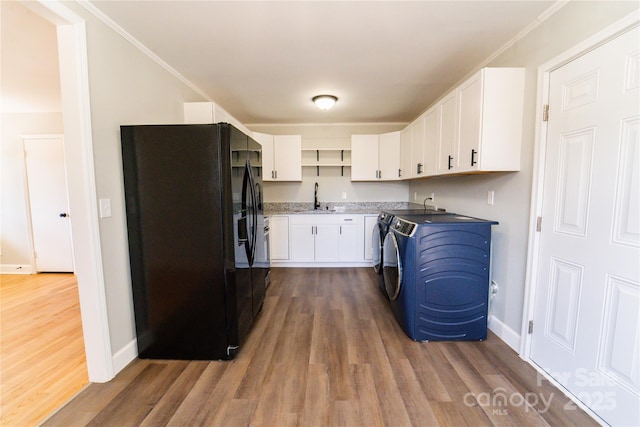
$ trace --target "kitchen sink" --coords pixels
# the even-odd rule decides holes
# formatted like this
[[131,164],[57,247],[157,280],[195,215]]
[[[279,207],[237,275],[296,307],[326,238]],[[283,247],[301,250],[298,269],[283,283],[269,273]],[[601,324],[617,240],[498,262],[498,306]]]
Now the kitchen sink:
[[318,213],[333,213],[337,211],[334,209],[310,209],[306,211],[303,212],[306,213],[311,213],[309,214]]

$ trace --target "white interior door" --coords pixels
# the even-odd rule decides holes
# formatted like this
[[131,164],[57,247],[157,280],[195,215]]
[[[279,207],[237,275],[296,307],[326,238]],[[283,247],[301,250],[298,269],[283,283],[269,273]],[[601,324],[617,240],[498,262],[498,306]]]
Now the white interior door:
[[613,425],[640,425],[640,289],[639,285],[640,237],[640,127],[639,102],[640,72],[639,29],[635,28],[550,73],[549,118],[547,131],[541,230],[538,261],[533,333],[530,358],[604,420]]
[[25,138],[24,143],[28,190],[36,272],[74,272],[73,256],[64,152],[63,137],[47,137],[45,138]]

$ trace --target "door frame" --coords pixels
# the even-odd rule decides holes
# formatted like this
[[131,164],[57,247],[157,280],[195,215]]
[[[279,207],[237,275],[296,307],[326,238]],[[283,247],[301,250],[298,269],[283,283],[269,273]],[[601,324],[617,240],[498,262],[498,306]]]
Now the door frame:
[[[24,188],[27,189],[27,197],[25,197],[26,214],[28,227],[27,228],[28,242],[30,254],[30,261],[31,269],[30,274],[34,274],[38,273],[35,256],[35,245],[31,209],[29,190],[29,182],[26,164],[26,155],[24,154],[26,151],[25,140],[42,139],[62,139],[64,148],[64,134],[22,134],[18,136],[22,142],[24,169]],[[69,191],[67,182],[65,190],[68,196]],[[65,166],[65,177],[66,175],[66,164]],[[66,178],[64,182],[68,181]]]
[[[549,103],[550,73],[613,39],[617,36],[640,24],[640,20],[636,11],[630,14],[538,67],[537,80],[536,123],[535,134],[533,171],[530,210],[526,271],[522,321],[521,325],[519,354],[521,358],[530,363],[538,372],[559,389],[565,390],[556,380],[538,367],[530,358],[532,336],[529,332],[529,322],[533,320],[535,300],[538,276],[538,268],[540,245],[540,233],[536,231],[538,217],[542,216],[543,186],[547,140],[547,122],[543,121],[543,107]],[[570,393],[566,394],[575,404],[601,423],[604,423],[598,416]]]
[[64,133],[64,151],[68,181],[70,218],[74,251],[74,264],[78,287],[89,382],[106,382],[114,378],[114,365],[109,330],[98,214],[91,121],[86,25],[85,20],[59,1],[38,0],[34,2],[24,2],[23,5],[53,24],[57,30]]

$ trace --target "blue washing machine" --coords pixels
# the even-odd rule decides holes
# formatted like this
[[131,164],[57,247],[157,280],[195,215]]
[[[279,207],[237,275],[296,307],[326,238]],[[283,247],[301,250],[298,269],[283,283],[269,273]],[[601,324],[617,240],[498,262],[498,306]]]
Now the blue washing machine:
[[388,299],[384,278],[382,263],[384,257],[383,253],[384,242],[392,222],[396,215],[423,215],[427,214],[432,215],[451,214],[443,210],[432,210],[421,208],[414,208],[410,209],[390,210],[382,210],[378,216],[376,224],[373,229],[372,240],[373,268],[377,275],[380,292]]
[[485,340],[487,332],[491,227],[498,222],[452,214],[448,215],[395,215],[384,242],[383,253],[383,272],[385,287],[390,300],[392,310],[400,326],[411,339],[418,341],[463,340]]

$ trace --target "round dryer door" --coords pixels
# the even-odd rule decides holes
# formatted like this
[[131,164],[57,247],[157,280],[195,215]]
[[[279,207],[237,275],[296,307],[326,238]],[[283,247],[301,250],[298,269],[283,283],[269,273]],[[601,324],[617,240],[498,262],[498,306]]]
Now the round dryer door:
[[383,254],[383,271],[385,287],[388,295],[391,300],[396,300],[400,292],[402,281],[403,272],[398,243],[394,232],[389,231],[384,241]]
[[373,268],[376,273],[382,274],[382,267],[383,239],[381,225],[377,222],[373,228],[372,237],[372,246]]

